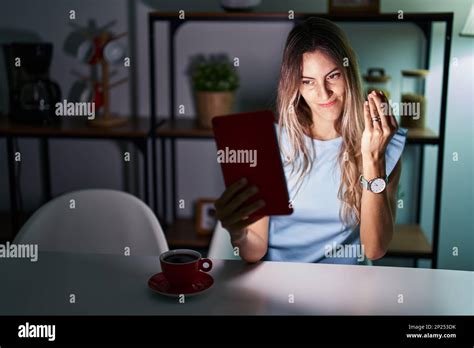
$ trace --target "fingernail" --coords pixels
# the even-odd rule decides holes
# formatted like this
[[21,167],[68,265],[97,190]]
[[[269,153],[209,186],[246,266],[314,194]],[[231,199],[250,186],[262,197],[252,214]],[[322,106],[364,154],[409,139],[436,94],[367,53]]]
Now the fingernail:
[[243,184],[247,184],[247,179],[246,178],[242,178],[240,181],[240,184],[245,185]]
[[255,186],[254,185],[251,189],[251,192],[255,193],[258,192],[258,188]]
[[265,201],[261,200],[258,202],[260,202],[259,205],[261,206],[265,206],[266,205]]

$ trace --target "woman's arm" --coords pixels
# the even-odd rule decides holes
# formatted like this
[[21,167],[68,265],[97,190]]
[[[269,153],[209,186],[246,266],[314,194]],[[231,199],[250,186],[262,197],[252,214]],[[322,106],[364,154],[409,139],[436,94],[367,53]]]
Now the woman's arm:
[[256,217],[249,218],[250,215],[262,208],[266,204],[262,199],[250,204],[246,203],[248,199],[259,191],[255,186],[247,187],[247,180],[244,178],[229,186],[215,203],[217,218],[221,221],[222,225],[229,233],[233,247],[239,248],[239,255],[245,262],[257,262],[266,254],[268,242],[268,234],[269,216],[257,219]]
[[231,242],[234,248],[238,246],[239,252],[239,256],[245,261],[251,263],[259,262],[266,253],[268,246],[268,239],[269,217],[266,216],[248,226],[242,236],[235,240],[231,238]]
[[[361,242],[366,256],[370,259],[378,259],[384,256],[393,235],[396,212],[396,195],[401,172],[401,164],[400,159],[391,174],[387,189],[377,194],[363,188],[361,203],[361,215],[360,228]],[[386,176],[385,154],[388,143],[398,128],[398,124],[392,112],[386,115],[388,102],[382,93],[373,92],[368,96],[368,100],[364,105],[364,117],[365,127],[362,137],[361,148],[363,167],[363,175],[366,180]]]
[[[386,252],[393,235],[394,225],[396,218],[397,201],[396,203],[398,185],[401,172],[401,161],[399,160],[390,176],[390,179],[386,189],[381,193],[374,193],[364,189],[362,194],[361,213],[361,223],[360,227],[361,241],[364,248],[365,255],[370,259],[378,259],[384,256]],[[385,177],[385,160],[378,161],[366,158],[363,159],[364,165],[364,178]]]

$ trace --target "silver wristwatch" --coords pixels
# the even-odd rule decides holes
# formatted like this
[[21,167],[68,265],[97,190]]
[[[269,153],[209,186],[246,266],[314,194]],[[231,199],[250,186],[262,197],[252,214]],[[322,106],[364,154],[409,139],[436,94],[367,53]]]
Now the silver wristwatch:
[[360,175],[359,180],[363,188],[374,193],[380,193],[384,191],[387,185],[388,181],[388,177],[386,175],[384,178],[380,177],[379,178],[375,178],[369,181],[362,176],[364,175]]

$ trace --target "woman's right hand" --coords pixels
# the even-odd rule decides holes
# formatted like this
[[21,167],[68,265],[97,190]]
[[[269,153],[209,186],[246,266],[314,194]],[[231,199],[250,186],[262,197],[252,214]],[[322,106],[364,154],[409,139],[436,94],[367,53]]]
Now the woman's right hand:
[[262,208],[266,204],[262,199],[258,200],[249,205],[245,204],[247,200],[258,192],[258,188],[255,186],[246,187],[247,183],[247,179],[243,178],[229,186],[215,203],[216,213],[217,218],[221,221],[222,226],[229,231],[232,241],[236,241],[243,237],[246,232],[246,227],[258,220],[254,218],[250,219],[249,216],[256,211]]

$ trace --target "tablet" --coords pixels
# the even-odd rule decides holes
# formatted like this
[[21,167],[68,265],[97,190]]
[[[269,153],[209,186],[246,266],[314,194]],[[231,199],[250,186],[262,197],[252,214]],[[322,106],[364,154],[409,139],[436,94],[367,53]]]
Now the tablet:
[[245,203],[250,204],[260,199],[264,200],[266,205],[250,215],[250,218],[259,218],[264,216],[292,214],[293,210],[290,204],[286,180],[283,169],[275,126],[275,118],[273,112],[269,110],[243,113],[214,117],[212,121],[214,135],[217,147],[217,160],[221,166],[226,187],[228,187],[243,177],[247,178],[249,185],[255,185],[260,190]]

